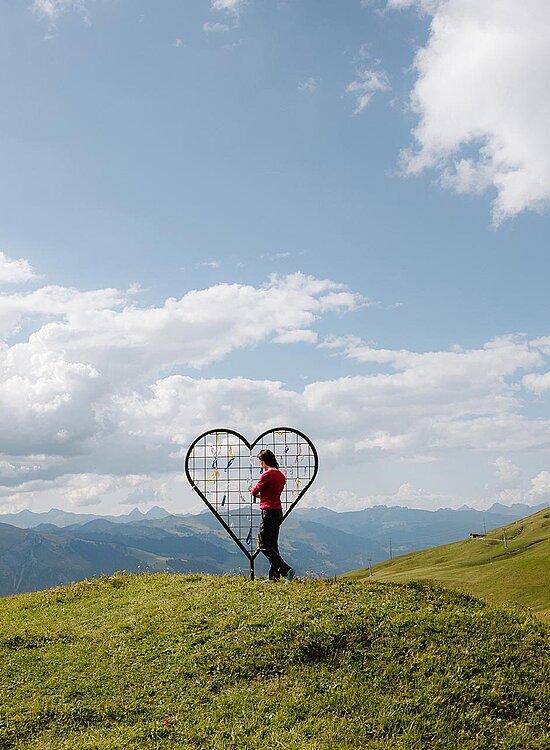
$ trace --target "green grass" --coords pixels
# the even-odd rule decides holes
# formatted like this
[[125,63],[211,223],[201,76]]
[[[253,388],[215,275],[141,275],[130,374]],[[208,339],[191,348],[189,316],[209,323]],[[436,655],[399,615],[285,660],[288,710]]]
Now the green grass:
[[550,650],[547,628],[535,619],[488,606],[467,596],[431,586],[312,580],[298,581],[289,586],[253,583],[239,578],[159,574],[136,576],[120,575],[0,600],[0,748],[7,750],[119,750],[175,748],[247,750],[252,748],[398,750],[549,750],[550,740],[548,721]]
[[[459,542],[401,556],[373,567],[374,580],[387,582],[434,581],[454,589],[480,597],[491,603],[519,605],[532,610],[542,619],[550,623],[550,508],[546,508],[526,518],[490,532],[484,539],[469,539]],[[367,579],[370,571],[363,569],[346,575],[347,579]],[[506,535],[508,548],[504,544],[504,531]]]

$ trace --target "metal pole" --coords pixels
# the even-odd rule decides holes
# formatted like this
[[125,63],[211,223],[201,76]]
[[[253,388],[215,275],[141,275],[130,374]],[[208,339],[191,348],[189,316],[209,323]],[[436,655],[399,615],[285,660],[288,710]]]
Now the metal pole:
[[255,577],[254,566],[254,559],[252,556],[250,559],[250,580],[253,581],[254,581]]

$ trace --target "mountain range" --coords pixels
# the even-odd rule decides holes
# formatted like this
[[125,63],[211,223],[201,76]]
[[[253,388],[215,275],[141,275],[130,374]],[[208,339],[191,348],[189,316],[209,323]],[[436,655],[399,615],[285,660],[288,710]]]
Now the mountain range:
[[[172,515],[157,506],[144,514],[136,508],[124,516],[95,516],[91,514],[76,514],[56,509],[41,514],[26,510],[15,514],[0,515],[0,596],[56,586],[121,570],[136,570],[248,574],[248,560],[238,549],[215,518],[207,511],[199,514]],[[428,548],[462,539],[472,532],[498,527],[542,508],[547,504],[533,508],[522,504],[514,507],[494,506],[486,512],[469,508],[428,511],[397,507],[378,506],[358,511],[338,513],[327,508],[297,509],[286,519],[281,536],[281,554],[292,562],[302,575],[332,576],[387,559],[391,556]],[[259,575],[266,574],[266,563],[261,555],[255,564]]]

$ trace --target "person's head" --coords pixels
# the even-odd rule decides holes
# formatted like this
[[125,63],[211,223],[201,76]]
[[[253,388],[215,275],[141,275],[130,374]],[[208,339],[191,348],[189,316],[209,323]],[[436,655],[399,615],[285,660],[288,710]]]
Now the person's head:
[[263,449],[257,454],[257,458],[259,459],[261,463],[269,468],[274,468],[278,469],[279,465],[276,458],[274,454],[271,450],[267,449]]

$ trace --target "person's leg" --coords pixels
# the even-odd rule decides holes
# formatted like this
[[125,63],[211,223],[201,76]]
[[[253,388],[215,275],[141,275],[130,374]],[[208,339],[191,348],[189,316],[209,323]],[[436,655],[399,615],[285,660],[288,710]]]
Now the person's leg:
[[279,566],[279,571],[280,577],[284,578],[286,583],[290,583],[295,577],[295,570],[284,561],[280,555],[278,545],[278,538],[280,526],[282,522],[283,514],[281,511],[280,522],[275,532],[274,547],[281,563]]
[[283,514],[278,510],[267,509],[261,511],[262,517],[260,525],[258,538],[260,551],[266,556],[270,563],[270,577],[285,576],[291,568],[281,557],[278,551],[278,536]]
[[[280,523],[275,527],[273,532],[272,543],[272,547],[279,556],[280,556],[278,545],[278,540],[280,527]],[[269,578],[273,580],[280,580],[281,575],[278,569],[271,564],[269,572]]]

